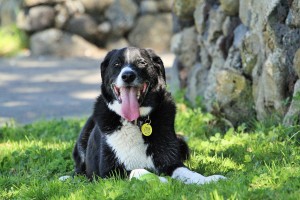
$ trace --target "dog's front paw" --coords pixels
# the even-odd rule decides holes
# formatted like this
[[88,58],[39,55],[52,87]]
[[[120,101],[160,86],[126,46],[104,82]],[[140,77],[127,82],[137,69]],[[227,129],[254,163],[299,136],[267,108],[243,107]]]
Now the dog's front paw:
[[206,177],[203,176],[195,172],[194,173],[193,179],[192,177],[187,183],[189,183],[187,184],[194,183],[199,185],[204,184],[214,182],[224,179],[225,179],[227,178],[221,175],[214,175]]
[[60,182],[61,181],[65,181],[70,178],[72,177],[68,175],[63,176],[59,177]]
[[214,175],[207,177],[204,176],[196,172],[192,171],[185,167],[180,167],[173,171],[172,178],[179,180],[185,183],[186,184],[199,184],[197,185],[209,183],[215,181],[222,179],[227,179],[223,176],[219,175]]
[[209,176],[205,178],[207,183],[211,182],[215,182],[223,179],[225,179],[227,178],[221,175],[211,175],[213,176]]

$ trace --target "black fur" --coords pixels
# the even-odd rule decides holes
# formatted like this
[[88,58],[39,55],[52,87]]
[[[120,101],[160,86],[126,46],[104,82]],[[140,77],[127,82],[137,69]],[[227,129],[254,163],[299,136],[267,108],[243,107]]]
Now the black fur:
[[[162,60],[151,50],[130,47],[109,52],[101,64],[101,72],[102,82],[101,89],[102,95],[100,95],[96,101],[93,114],[87,121],[80,134],[75,146],[73,153],[73,157],[75,161],[75,172],[78,174],[83,174],[90,178],[95,175],[104,178],[116,173],[125,176],[131,171],[126,169],[124,164],[119,161],[116,154],[111,147],[107,144],[106,140],[109,135],[122,128],[122,117],[115,112],[109,109],[108,104],[115,100],[115,96],[112,90],[111,85],[116,79],[122,68],[126,65],[134,69],[138,77],[145,81],[149,81],[149,86],[147,94],[143,99],[140,106],[149,106],[153,108],[149,116],[153,130],[151,136],[143,136],[144,143],[149,145],[146,151],[147,156],[152,156],[152,160],[154,164],[154,169],[148,169],[160,174],[171,175],[176,168],[184,166],[183,161],[188,158],[189,154],[188,147],[183,138],[175,136],[174,123],[176,111],[175,104],[169,92],[166,91],[166,82],[165,71]],[[131,52],[131,62],[127,62],[125,52]],[[139,120],[144,120],[141,116]]]

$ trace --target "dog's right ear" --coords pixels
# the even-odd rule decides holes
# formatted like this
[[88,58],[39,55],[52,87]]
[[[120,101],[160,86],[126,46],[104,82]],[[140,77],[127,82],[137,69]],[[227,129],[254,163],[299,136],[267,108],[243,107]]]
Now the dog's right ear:
[[109,52],[107,54],[101,64],[100,67],[101,76],[102,80],[103,80],[105,72],[105,71],[107,68],[112,57],[115,53],[115,52],[118,50],[114,49]]
[[164,82],[166,82],[166,78],[164,65],[160,57],[151,49],[147,48],[146,51],[149,53],[147,54],[151,57],[151,61],[152,60],[154,65],[159,73],[162,75]]

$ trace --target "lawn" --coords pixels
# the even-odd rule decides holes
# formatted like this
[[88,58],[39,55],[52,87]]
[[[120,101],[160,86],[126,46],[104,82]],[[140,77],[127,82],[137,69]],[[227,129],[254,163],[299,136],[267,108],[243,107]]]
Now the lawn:
[[229,179],[204,185],[185,185],[177,181],[169,179],[169,183],[162,183],[155,181],[123,180],[116,177],[108,179],[90,182],[83,177],[76,177],[63,182],[57,179],[63,175],[72,175],[74,166],[71,157],[72,150],[78,134],[86,119],[76,119],[45,121],[37,122],[26,126],[8,125],[0,128],[0,199],[157,199],[247,199],[300,199],[300,138],[299,133],[300,127],[285,127],[279,124],[253,122],[248,124],[244,124],[235,129],[231,128],[226,130],[216,127],[217,121],[212,115],[202,112],[200,108],[194,109],[182,103],[178,103],[178,114],[176,120],[176,131],[185,135],[192,151],[191,159],[186,164],[195,171],[205,175],[222,174]]
[[24,32],[17,28],[17,26],[13,24],[14,25],[0,26],[0,57],[4,57],[16,55],[19,53],[27,47],[28,47],[28,38],[25,32]]

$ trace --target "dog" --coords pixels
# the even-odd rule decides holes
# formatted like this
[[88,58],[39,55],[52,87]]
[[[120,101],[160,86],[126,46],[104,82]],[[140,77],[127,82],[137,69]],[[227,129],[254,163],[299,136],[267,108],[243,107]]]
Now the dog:
[[174,123],[176,111],[176,106],[170,94],[166,89],[166,78],[164,65],[161,59],[153,50],[133,47],[126,47],[128,48],[116,49],[108,52],[100,67],[102,81],[101,88],[101,94],[97,99],[95,104],[93,113],[82,129],[73,151],[73,158],[75,162],[75,173],[84,175],[91,179],[96,177],[107,178],[117,174],[121,177],[138,177],[150,171],[158,175],[163,174],[188,184],[202,184],[225,178],[220,175],[215,175],[206,177],[187,168],[183,163],[189,156],[188,146],[182,137],[179,137],[175,134]]

